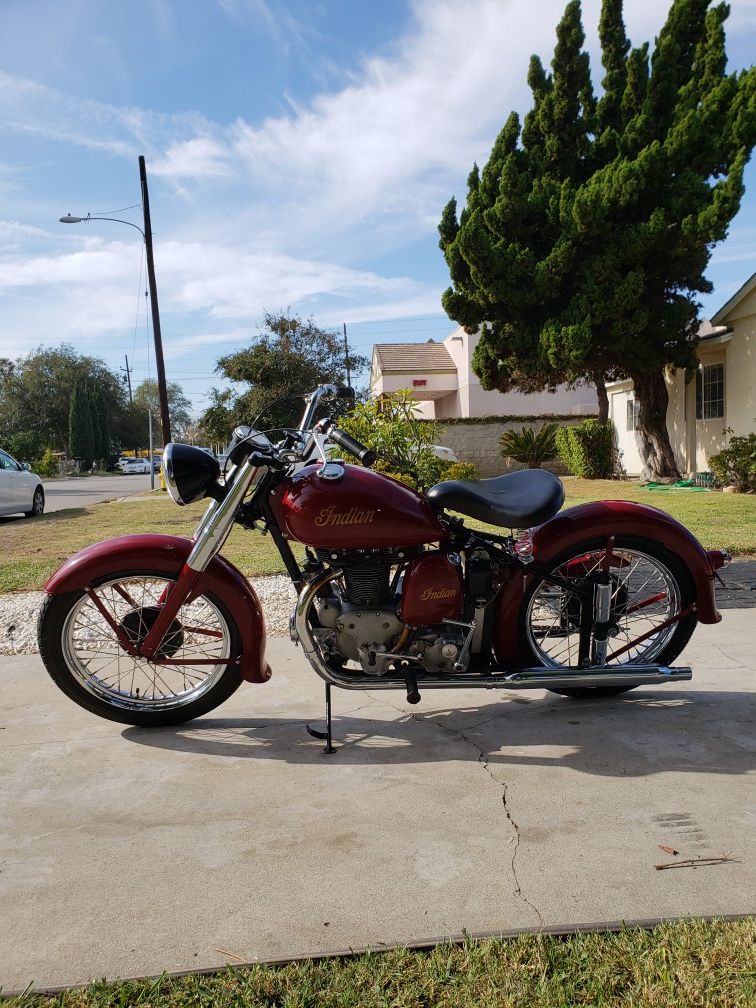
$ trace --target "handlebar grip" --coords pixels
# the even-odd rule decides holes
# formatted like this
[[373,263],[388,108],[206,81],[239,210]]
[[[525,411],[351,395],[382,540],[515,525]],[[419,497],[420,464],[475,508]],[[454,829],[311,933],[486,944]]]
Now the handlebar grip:
[[359,459],[364,466],[369,467],[373,465],[377,458],[377,453],[372,449],[368,448],[353,438],[347,433],[338,429],[332,429],[329,435],[330,439],[354,456]]

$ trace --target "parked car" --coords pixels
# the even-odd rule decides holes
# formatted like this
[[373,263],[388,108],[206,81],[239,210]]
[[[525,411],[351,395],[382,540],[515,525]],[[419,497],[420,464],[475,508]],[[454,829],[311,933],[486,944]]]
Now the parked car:
[[116,463],[116,467],[122,471],[125,471],[125,467],[127,462],[132,460],[126,456],[122,456],[118,458]]
[[43,514],[45,505],[45,496],[41,478],[31,471],[28,463],[20,464],[11,456],[0,450],[0,515],[24,514],[28,517],[35,517]]
[[159,472],[161,468],[162,462],[162,458],[160,455],[152,456],[152,467],[154,472]]
[[129,458],[125,460],[125,464],[122,471],[126,474],[146,474],[150,472],[151,467],[150,460],[143,458]]
[[432,447],[433,454],[444,461],[452,463],[460,462],[453,449],[444,446],[434,445]]

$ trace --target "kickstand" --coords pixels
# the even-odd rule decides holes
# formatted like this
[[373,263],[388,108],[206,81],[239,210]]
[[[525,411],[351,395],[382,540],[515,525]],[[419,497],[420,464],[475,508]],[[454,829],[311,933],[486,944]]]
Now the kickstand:
[[323,752],[326,754],[332,754],[337,751],[332,744],[332,719],[331,696],[331,684],[327,682],[325,686],[326,712],[326,731],[322,732],[306,724],[306,729],[309,735],[315,738],[326,742]]

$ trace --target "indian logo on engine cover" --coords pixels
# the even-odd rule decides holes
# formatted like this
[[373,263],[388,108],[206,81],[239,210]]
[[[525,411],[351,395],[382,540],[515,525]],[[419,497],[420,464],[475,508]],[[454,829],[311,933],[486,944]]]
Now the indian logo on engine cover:
[[427,588],[420,594],[420,599],[424,601],[431,600],[448,599],[456,595],[458,589],[454,588],[446,588],[435,590]]
[[363,510],[356,508],[352,508],[348,511],[344,512],[335,511],[334,505],[322,509],[314,520],[316,526],[325,527],[359,525],[374,523],[375,517],[375,511],[371,510]]

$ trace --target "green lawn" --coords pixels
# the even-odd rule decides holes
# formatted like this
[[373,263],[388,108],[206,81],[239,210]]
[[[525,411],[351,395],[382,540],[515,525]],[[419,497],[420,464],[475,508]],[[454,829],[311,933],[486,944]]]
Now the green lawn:
[[[34,520],[0,519],[0,592],[39,589],[46,579],[65,559],[84,546],[117,535],[140,532],[162,532],[184,536],[191,535],[206,505],[202,503],[179,509],[165,494],[157,493],[146,497],[106,503],[63,512],[55,512]],[[646,490],[631,482],[591,481],[569,477],[564,480],[567,494],[566,506],[604,498],[636,500],[667,510],[690,528],[706,547],[727,549],[735,555],[756,555],[756,496],[676,491],[654,492]],[[283,572],[284,568],[270,538],[237,528],[224,547],[224,554],[248,576]]]
[[28,995],[6,1001],[8,1008],[40,1008],[45,1005],[66,1008],[117,1008],[136,1004],[157,1008],[264,1008],[462,1008],[572,1008],[693,1008],[752,1008],[756,1000],[756,919],[706,922],[695,920],[667,924],[650,931],[626,929],[618,933],[585,933],[564,939],[530,934],[513,939],[468,941],[463,946],[441,945],[428,952],[398,951],[270,966],[230,968],[212,977],[199,975],[134,982],[97,983],[50,998]]

